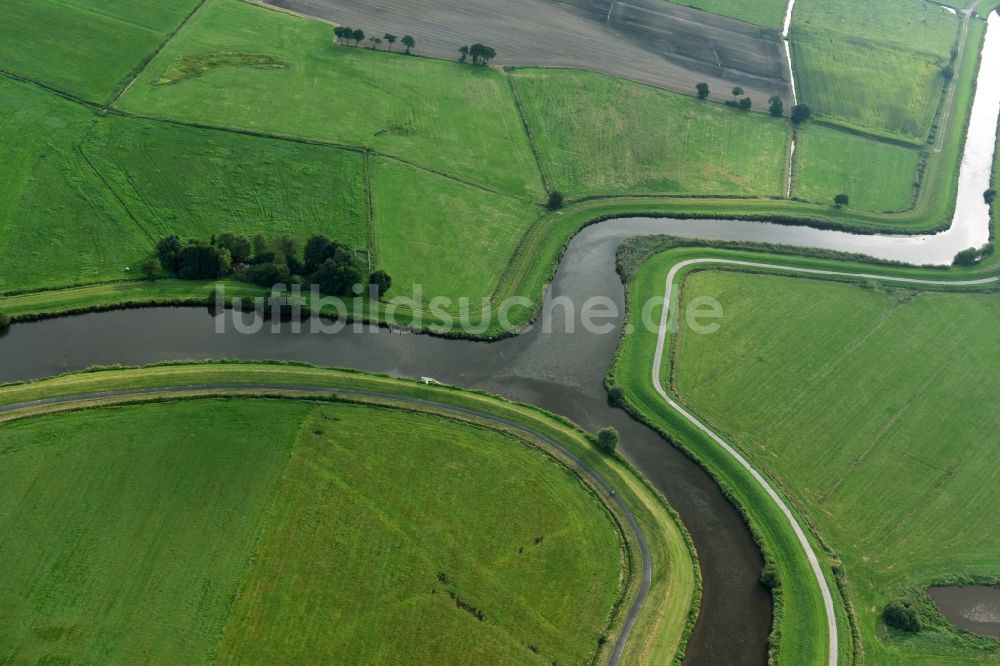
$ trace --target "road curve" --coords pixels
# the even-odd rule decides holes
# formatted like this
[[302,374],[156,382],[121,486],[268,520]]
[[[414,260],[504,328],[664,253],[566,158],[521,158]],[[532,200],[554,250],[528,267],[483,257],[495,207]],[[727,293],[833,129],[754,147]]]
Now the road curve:
[[618,666],[630,633],[647,598],[651,584],[651,560],[646,539],[634,515],[624,502],[620,493],[596,471],[567,449],[542,433],[514,420],[442,402],[383,392],[341,388],[298,385],[244,384],[205,384],[168,387],[156,387],[116,390],[46,398],[15,404],[0,406],[0,414],[41,406],[70,405],[111,398],[145,397],[167,394],[213,392],[222,392],[234,390],[251,390],[290,392],[312,395],[341,395],[387,399],[409,404],[430,407],[443,412],[449,412],[491,422],[520,432],[544,443],[564,456],[585,473],[614,501],[626,519],[639,547],[642,573],[638,593],[625,619],[608,662],[610,666]]
[[751,464],[741,453],[682,406],[667,393],[661,383],[662,365],[672,297],[676,278],[679,272],[692,266],[709,264],[735,266],[828,277],[849,277],[908,284],[934,286],[974,286],[1000,282],[1000,276],[964,281],[934,280],[796,267],[748,261],[705,257],[684,260],[671,267],[666,278],[662,309],[652,370],[652,382],[657,392],[669,406],[696,428],[705,434],[725,451],[741,466],[746,469],[763,490],[768,494],[788,520],[809,562],[824,602],[829,635],[828,666],[837,666],[839,657],[838,631],[833,598],[818,558],[802,527],[788,506],[771,485]]

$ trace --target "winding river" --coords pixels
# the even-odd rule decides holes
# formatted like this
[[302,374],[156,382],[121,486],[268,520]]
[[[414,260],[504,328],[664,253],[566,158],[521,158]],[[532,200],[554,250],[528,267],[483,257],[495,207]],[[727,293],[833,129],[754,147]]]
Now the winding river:
[[[370,328],[358,333],[350,327],[335,335],[293,334],[286,324],[251,335],[215,332],[217,314],[197,308],[154,308],[83,315],[15,325],[0,342],[0,382],[33,379],[98,364],[141,364],[174,359],[241,358],[289,359],[415,378],[425,376],[468,388],[488,390],[560,413],[592,431],[610,424],[622,433],[622,450],[676,508],[695,541],[705,582],[702,609],[685,661],[691,664],[764,664],[771,619],[770,596],[757,582],[762,561],[745,525],[707,473],[648,429],[608,406],[602,382],[617,346],[621,317],[614,319],[614,331],[602,335],[579,330],[573,334],[563,334],[563,309],[554,310],[552,334],[536,328],[517,337],[494,343],[456,341]],[[981,195],[990,184],[1000,96],[1000,18],[992,14],[961,171],[958,203],[952,227],[941,234],[917,237],[853,235],[841,232],[728,220],[659,220],[631,217],[586,227],[570,244],[552,284],[552,296],[567,296],[576,304],[596,295],[608,297],[622,314],[625,292],[614,270],[615,249],[626,237],[665,234],[709,240],[738,240],[823,248],[918,264],[947,264],[958,251],[989,240],[988,210]]]

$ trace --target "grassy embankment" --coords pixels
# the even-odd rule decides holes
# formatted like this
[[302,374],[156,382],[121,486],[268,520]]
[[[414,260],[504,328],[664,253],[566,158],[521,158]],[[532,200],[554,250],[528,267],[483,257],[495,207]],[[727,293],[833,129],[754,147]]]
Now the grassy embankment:
[[[741,448],[786,491],[845,568],[867,659],[875,663],[994,663],[1000,654],[1000,640],[975,638],[949,626],[922,591],[929,584],[970,580],[994,582],[1000,574],[992,545],[1000,535],[1000,524],[993,509],[1000,497],[989,477],[997,439],[988,435],[1000,426],[993,402],[999,390],[1000,358],[995,352],[999,303],[995,294],[946,294],[885,287],[875,288],[772,276],[712,272],[693,273],[684,284],[684,300],[706,295],[720,301],[726,314],[718,333],[701,337],[682,327],[669,377],[676,394]],[[879,612],[891,599],[909,594],[918,599],[926,629],[910,637],[886,630]]]
[[[91,399],[79,404],[35,407],[3,416],[0,431],[13,493],[46,470],[45,512],[11,501],[6,519],[12,530],[20,520],[53,526],[9,546],[73,557],[72,536],[83,534],[89,557],[77,563],[73,580],[49,577],[46,595],[66,598],[66,585],[86,591],[68,601],[54,624],[51,605],[25,609],[4,643],[49,654],[92,647],[96,638],[123,656],[137,652],[239,659],[242,651],[294,659],[301,650],[338,655],[348,642],[359,659],[431,652],[463,661],[473,652],[484,659],[587,660],[603,630],[612,638],[634,593],[635,575],[609,629],[604,628],[621,587],[619,530],[612,524],[625,525],[611,499],[553,460],[562,456],[522,428],[530,428],[567,448],[611,483],[636,517],[649,544],[653,569],[651,593],[625,650],[626,663],[669,662],[689,632],[698,584],[689,541],[663,501],[621,458],[601,455],[575,426],[534,409],[485,395],[356,373],[293,365],[219,363],[94,371],[0,388],[0,404],[118,389],[243,383],[289,386],[270,397],[299,397],[276,410],[255,389]],[[155,531],[135,533],[124,526],[98,541],[86,527],[122,491],[133,497],[130,504],[166,515]],[[98,570],[132,570],[137,547],[148,553],[126,590],[130,602],[93,617],[90,612],[107,594]],[[303,386],[375,391],[385,395],[316,402],[316,393],[290,388]],[[28,564],[6,573],[20,586],[53,561],[18,557]],[[41,626],[54,641],[45,646],[13,637]],[[448,410],[450,405],[517,422],[517,428]],[[265,620],[290,627],[293,642],[262,629]],[[165,506],[157,489],[178,482],[184,490]],[[136,633],[133,618],[148,611],[160,619]],[[458,607],[448,591],[483,612],[483,621]],[[638,568],[631,533],[624,527],[630,568]],[[196,601],[172,589],[193,577],[204,582],[186,587]],[[223,520],[229,505],[240,507],[240,521]],[[204,502],[204,496],[226,490],[227,502]],[[174,546],[181,540],[192,557],[177,559]],[[399,603],[367,604],[375,589],[381,602],[395,598]],[[163,587],[151,596],[144,585],[152,579]],[[434,400],[436,405],[403,402],[407,397]],[[95,448],[93,430],[110,434]],[[212,446],[191,432],[211,433]],[[125,523],[146,513],[120,516]],[[227,393],[229,400],[205,400]]]
[[[708,256],[828,270],[936,279],[971,279],[996,274],[995,262],[991,261],[967,271],[922,269],[853,263],[815,257],[766,254],[740,249],[715,249],[700,247],[679,247],[655,254],[643,263],[647,253],[666,246],[648,238],[628,256],[623,255],[625,274],[630,277],[628,292],[631,305],[630,320],[636,327],[636,333],[624,336],[610,380],[626,388],[631,409],[654,425],[667,431],[674,440],[709,469],[742,509],[770,561],[776,564],[783,589],[777,600],[778,619],[776,639],[783,656],[812,654],[818,662],[823,656],[825,619],[815,583],[786,520],[746,473],[711,442],[665,406],[653,387],[649,377],[656,341],[655,328],[659,320],[659,305],[651,313],[654,331],[649,330],[637,320],[640,313],[634,309],[663,294],[663,281],[670,267],[683,260]],[[854,595],[853,564],[835,543],[831,549],[825,530],[819,532],[822,541],[814,546],[822,556],[831,588],[839,589],[834,572],[843,559],[847,566],[849,597],[855,613],[869,612],[868,627],[861,625],[864,638],[856,644],[852,641],[853,625],[844,606],[837,608],[842,654],[869,649],[872,611],[867,608],[868,598],[859,601]],[[746,358],[767,339],[769,349],[778,350],[781,344],[771,347],[771,338],[786,340],[784,316],[776,315],[760,322],[768,331],[758,328],[741,335],[742,347],[724,350],[713,348],[711,355],[715,367],[709,375],[719,382],[730,379],[730,356]],[[766,450],[744,450],[796,509],[815,529],[811,507],[802,508],[798,502],[801,479],[772,474],[773,449],[769,438]],[[750,395],[759,396],[763,390],[757,382],[746,380],[764,362],[779,363],[773,355],[762,355],[744,370],[742,388],[747,392],[738,399],[729,393],[718,401],[733,399],[750,406]],[[908,290],[888,287],[871,291],[890,302],[902,302],[911,296]],[[965,294],[970,291],[995,292],[995,284],[978,288],[958,287],[952,288],[963,293],[954,298],[976,298],[990,303],[994,296]],[[796,348],[784,358],[808,357],[814,338],[800,335]],[[742,442],[739,430],[728,428],[728,421],[721,418],[714,423],[739,446]],[[866,369],[867,376],[893,377],[885,365]],[[900,352],[913,360],[922,358],[919,353],[913,355],[911,346],[905,344]],[[714,337],[688,335],[695,343],[710,344]],[[826,449],[836,448],[838,431],[831,431]],[[767,393],[767,402],[780,407],[785,403],[777,396]],[[909,365],[910,374],[918,373],[923,364],[912,361]],[[802,378],[788,377],[788,386],[803,386]],[[825,301],[813,293],[814,308],[822,308]],[[757,301],[740,308],[744,312],[755,307],[765,309]],[[702,386],[705,376],[702,372],[690,385]],[[703,415],[699,402],[692,400],[692,408],[699,416]],[[818,418],[817,412],[803,411],[800,418]],[[858,393],[846,390],[845,400],[856,399]],[[850,322],[849,313],[841,311],[836,316]],[[679,355],[679,367],[684,367],[686,350]],[[842,414],[843,410],[836,409],[822,412],[832,415]],[[821,449],[812,449],[814,466]],[[723,273],[734,282],[739,279],[735,273]],[[791,278],[781,278],[793,286],[800,281]],[[921,335],[922,328],[914,327],[910,335]],[[724,326],[732,326],[727,308]],[[668,350],[675,335],[672,327],[668,340]],[[714,389],[701,387],[699,393],[708,393]],[[814,330],[826,332],[824,326],[816,325]],[[885,414],[877,411],[872,413],[877,418]],[[946,299],[942,294],[936,294],[933,298]],[[665,380],[672,378],[668,367]],[[850,283],[851,278],[836,278]],[[857,422],[849,419],[840,424]],[[859,286],[849,288],[861,292]]]

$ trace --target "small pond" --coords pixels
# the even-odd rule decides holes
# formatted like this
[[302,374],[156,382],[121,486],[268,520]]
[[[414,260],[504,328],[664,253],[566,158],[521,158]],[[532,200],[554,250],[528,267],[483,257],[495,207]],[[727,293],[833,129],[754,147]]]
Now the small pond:
[[972,585],[974,586],[944,586],[931,588],[927,591],[935,603],[948,620],[961,629],[983,635],[1000,636],[1000,586]]

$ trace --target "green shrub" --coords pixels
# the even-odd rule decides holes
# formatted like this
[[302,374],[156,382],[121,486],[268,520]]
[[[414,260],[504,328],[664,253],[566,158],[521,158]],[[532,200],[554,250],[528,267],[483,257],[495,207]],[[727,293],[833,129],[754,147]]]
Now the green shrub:
[[614,452],[619,442],[620,438],[619,433],[614,428],[608,427],[604,427],[598,433],[596,443],[599,449],[609,454]]
[[916,633],[920,631],[922,627],[917,608],[911,601],[904,599],[893,601],[886,605],[883,611],[883,620],[887,626],[902,631],[910,633]]
[[3,312],[0,312],[0,330],[3,330],[9,328],[11,321],[11,317],[7,314]]
[[625,397],[624,388],[617,384],[608,389],[608,395],[610,400],[614,405],[619,406],[623,403]]

